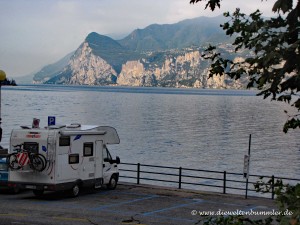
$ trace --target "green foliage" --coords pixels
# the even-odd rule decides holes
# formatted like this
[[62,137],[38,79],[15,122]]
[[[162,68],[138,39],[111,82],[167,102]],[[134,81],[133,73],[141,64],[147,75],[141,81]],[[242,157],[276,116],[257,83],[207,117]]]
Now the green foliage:
[[127,61],[134,60],[135,60],[141,57],[141,54],[132,51],[126,48],[121,45],[116,41],[109,37],[92,32],[87,36],[86,40],[89,44],[92,49],[93,53],[98,56],[99,56],[108,62],[114,68],[117,73],[120,73],[121,69],[121,65]]
[[244,225],[248,224],[261,225],[269,225],[273,224],[288,225],[300,225],[300,183],[294,186],[283,183],[281,179],[274,181],[273,177],[265,182],[263,176],[254,186],[257,192],[264,193],[273,193],[276,197],[276,201],[278,204],[278,210],[276,210],[276,215],[270,215],[260,219],[250,219],[249,217],[242,215],[224,215],[216,217],[206,216],[202,216],[200,221],[196,224],[211,225]]
[[295,185],[295,186],[287,184],[283,184],[282,180],[276,180],[276,182],[275,183],[273,179],[268,180],[267,182],[263,181],[263,176],[254,186],[257,192],[267,193],[270,192],[274,193],[277,197],[276,200],[278,204],[280,213],[281,212],[290,212],[291,215],[281,214],[276,217],[276,221],[280,222],[280,224],[300,224],[300,184]]
[[[216,7],[216,5],[219,9],[220,7],[220,1],[222,0],[209,0],[205,7],[205,10],[208,6],[213,12],[214,10]],[[199,2],[203,0],[190,0],[190,3],[194,3],[192,4]]]
[[[300,52],[300,44],[299,35],[300,29],[299,25],[300,11],[300,1],[293,5],[293,0],[277,0],[273,7],[273,11],[277,13],[275,17],[264,19],[260,11],[257,10],[249,15],[244,14],[237,8],[233,13],[227,12],[223,14],[229,20],[221,26],[227,35],[235,37],[233,44],[236,52],[246,49],[252,51],[251,55],[247,57],[245,61],[241,61],[235,62],[228,59],[224,59],[223,55],[217,52],[213,46],[209,46],[205,52],[204,57],[212,61],[210,72],[210,76],[226,74],[233,79],[238,79],[244,76],[249,76],[248,88],[255,87],[262,91],[257,95],[263,95],[265,99],[270,96],[274,100],[286,102],[300,111]],[[289,117],[282,131],[286,132],[290,129],[300,128],[299,113]],[[220,6],[220,0],[209,0],[205,8],[209,7],[212,10]],[[191,0],[190,3],[202,2],[204,0]]]
[[288,129],[293,128],[291,129],[295,129],[299,127],[300,127],[300,120],[296,118],[292,118],[290,119],[286,122],[284,126],[283,130],[286,134],[288,131]]
[[10,79],[5,78],[5,80],[0,82],[0,85],[5,86],[17,86],[16,81],[14,79],[8,80]]
[[278,11],[276,12],[280,12],[281,9],[283,12],[284,13],[288,12],[292,7],[293,1],[291,0],[278,0],[274,5],[272,10],[275,12]]
[[212,217],[211,217],[206,220],[201,222],[200,224],[207,225],[246,225],[250,224],[257,225],[271,225],[273,221],[274,220],[270,217],[269,217],[265,219],[252,220],[246,217],[242,216],[220,216],[216,218]]
[[[300,42],[299,37],[300,29],[299,25],[300,11],[300,0],[293,4],[293,0],[276,0],[272,10],[277,13],[277,17],[264,19],[261,12],[258,10],[248,15],[241,13],[240,9],[237,9],[232,13],[227,12],[223,14],[229,20],[221,26],[228,36],[236,36],[233,43],[236,52],[245,49],[252,51],[252,55],[248,56],[245,60],[236,62],[229,59],[224,59],[222,55],[216,51],[215,46],[209,46],[206,51],[203,57],[212,61],[210,72],[210,76],[226,74],[234,79],[238,79],[245,75],[249,77],[248,88],[255,87],[262,91],[258,94],[264,96],[264,98],[271,96],[273,100],[286,102],[300,111]],[[275,224],[293,225],[300,224],[300,183],[294,186],[290,185],[284,185],[281,180],[274,181],[274,178],[264,183],[263,178],[254,185],[257,191],[265,193],[270,192],[275,195],[281,212],[290,211],[293,215],[279,214],[275,218],[269,217],[264,220],[254,221],[242,216],[235,216],[211,218],[203,220],[201,224]],[[290,129],[300,128],[300,114],[294,114],[288,119],[284,126],[283,131],[286,132]],[[220,7],[220,0],[209,0],[205,7],[209,7],[213,11],[216,7]],[[190,0],[190,3],[202,2],[204,0]]]

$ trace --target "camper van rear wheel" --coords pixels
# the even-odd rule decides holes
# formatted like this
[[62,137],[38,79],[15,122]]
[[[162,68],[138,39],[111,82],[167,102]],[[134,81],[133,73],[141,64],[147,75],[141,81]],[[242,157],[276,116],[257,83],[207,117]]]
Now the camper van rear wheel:
[[107,186],[108,189],[110,190],[114,190],[117,186],[117,176],[116,175],[112,175],[109,183]]
[[38,197],[43,195],[44,191],[45,190],[33,190],[34,195]]
[[16,186],[12,188],[11,191],[13,194],[16,194],[20,192],[21,191],[20,187]]
[[73,197],[77,197],[79,195],[80,189],[80,187],[77,183],[71,190],[71,196]]

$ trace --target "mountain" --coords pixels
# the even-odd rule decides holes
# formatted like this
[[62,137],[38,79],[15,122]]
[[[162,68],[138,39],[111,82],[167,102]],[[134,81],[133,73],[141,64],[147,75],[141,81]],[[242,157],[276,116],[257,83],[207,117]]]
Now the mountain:
[[68,63],[71,57],[74,53],[75,52],[72,52],[68,54],[61,59],[54,63],[43,67],[40,71],[34,74],[33,77],[34,83],[42,83],[47,81],[51,78],[57,75],[60,71],[64,69],[64,68]]
[[129,60],[139,58],[140,54],[135,53],[128,49],[122,46],[116,41],[109,37],[92,32],[87,36],[85,40],[75,52],[70,59],[67,66],[50,79],[47,80],[46,83],[65,84],[65,83],[72,84],[82,84],[95,85],[100,84],[105,85],[114,84],[116,81],[118,73],[120,73],[122,64]]
[[222,16],[212,18],[208,17],[197,17],[199,18],[185,20],[174,24],[168,24],[162,25],[154,24],[147,27],[143,29],[137,29],[123,39],[118,41],[121,45],[126,47],[135,51],[152,51],[172,49],[179,48],[184,48],[188,47],[192,45],[196,46],[200,46],[204,43],[215,43],[222,42],[228,38],[220,27],[220,24],[224,23],[224,17]]
[[34,76],[34,82],[42,82],[50,84],[105,85],[141,86],[182,87],[234,88],[243,88],[244,84],[237,81],[232,82],[229,78],[219,77],[208,79],[208,75],[209,63],[202,58],[203,46],[207,46],[208,42],[214,44],[219,43],[219,49],[229,55],[232,50],[226,43],[228,39],[219,27],[219,24],[223,22],[221,17],[210,18],[206,17],[200,17],[195,19],[185,20],[175,24],[160,25],[154,24],[142,29],[135,30],[129,35],[123,39],[118,41],[106,36],[93,32],[88,35],[76,51],[54,64],[45,67]]
[[123,46],[118,42],[109,37],[93,32],[89,34],[85,40],[85,43],[88,43],[92,50],[93,54],[102,58],[107,62],[119,73],[121,69],[121,65],[127,61],[133,59],[139,58],[140,54],[134,52],[127,48]]

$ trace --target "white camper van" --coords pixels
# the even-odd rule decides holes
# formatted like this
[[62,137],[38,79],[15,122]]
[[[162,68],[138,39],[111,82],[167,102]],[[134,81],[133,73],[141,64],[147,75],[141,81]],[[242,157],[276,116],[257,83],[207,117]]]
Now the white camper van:
[[119,144],[120,140],[116,131],[114,128],[105,126],[97,126],[74,124],[61,126],[55,125],[44,128],[35,128],[23,127],[12,130],[10,142],[10,147],[8,160],[8,164],[10,168],[9,179],[9,183],[21,184],[28,189],[32,189],[35,195],[42,195],[44,191],[50,191],[69,190],[74,197],[78,195],[82,187],[90,187],[99,188],[105,184],[109,189],[115,189],[117,185],[119,174],[117,164],[121,163],[119,157],[113,160],[106,146],[110,144]]

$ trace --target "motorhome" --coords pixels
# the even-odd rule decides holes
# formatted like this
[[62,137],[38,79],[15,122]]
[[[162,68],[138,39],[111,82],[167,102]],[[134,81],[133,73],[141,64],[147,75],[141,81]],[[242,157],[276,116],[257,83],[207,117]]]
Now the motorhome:
[[10,169],[9,178],[9,182],[13,184],[21,184],[27,189],[32,189],[35,195],[41,195],[46,191],[53,191],[68,190],[71,195],[75,197],[79,195],[81,188],[86,187],[100,188],[105,185],[108,189],[115,189],[119,178],[118,165],[120,162],[119,156],[113,159],[106,146],[110,144],[119,144],[120,140],[116,130],[112,127],[74,124],[69,125],[54,125],[43,128],[36,127],[34,128],[24,126],[17,129],[13,129],[11,133],[8,163]]

